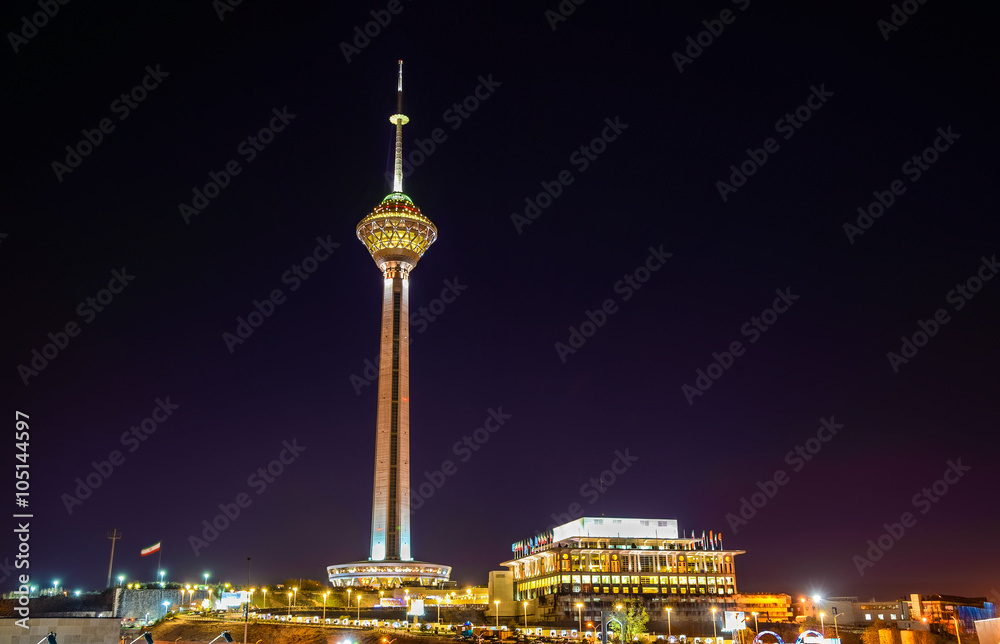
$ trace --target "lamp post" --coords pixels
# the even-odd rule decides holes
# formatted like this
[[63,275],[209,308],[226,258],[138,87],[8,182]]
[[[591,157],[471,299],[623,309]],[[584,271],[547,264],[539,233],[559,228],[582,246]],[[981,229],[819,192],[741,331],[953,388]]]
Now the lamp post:
[[839,641],[839,632],[837,624],[837,620],[839,616],[839,613],[834,613],[835,636]]
[[288,601],[287,605],[288,609],[287,615],[290,621],[290,611],[292,599],[292,592],[288,592]]
[[499,630],[499,606],[500,600],[494,600],[495,608],[496,626],[498,632]]
[[955,622],[956,634],[958,644],[961,644],[960,633],[959,628],[959,624],[956,616],[953,613],[953,621]]
[[170,605],[170,602],[168,601],[164,601],[163,603],[165,611],[164,616],[167,613]]
[[525,630],[527,631],[528,627],[527,616],[527,607],[528,603],[526,600],[524,603],[523,601],[524,614]]
[[[625,623],[624,619],[619,619],[619,623],[621,628],[621,637],[620,637],[622,644],[625,644]],[[615,606],[616,611],[621,612],[623,607],[622,603]]]
[[672,608],[668,607],[667,609],[668,623],[668,637],[672,636],[671,622],[670,620]]
[[348,597],[348,601],[347,603],[348,609],[351,600],[351,596],[352,590],[353,589],[349,588],[347,590]]
[[325,615],[327,599],[329,592],[325,592],[323,595],[324,600],[323,615],[323,622],[325,625]]
[[203,575],[205,582],[206,588],[208,585],[209,572],[204,572]]
[[293,597],[293,605],[294,607],[297,603],[297,587],[293,587],[294,596]]
[[755,632],[759,633],[758,614],[757,612],[753,612],[752,615],[754,616],[755,622]]
[[360,622],[360,606],[361,594],[360,591],[357,597],[356,596],[357,606],[357,610],[358,610],[357,614],[357,618]]
[[712,614],[713,630],[713,638],[717,638],[717,628],[715,616],[717,611],[717,608],[713,607],[711,610]]
[[821,633],[825,640],[825,614],[824,612],[820,612],[821,622]]
[[440,611],[441,599],[439,595],[437,598],[437,623],[439,627],[441,623],[440,616]]
[[164,586],[163,581],[163,577],[165,573],[165,571],[161,570],[159,571],[160,583],[161,588]]
[[578,602],[576,606],[578,609],[578,638],[582,638],[582,608],[583,604]]
[[213,597],[214,589],[210,588],[208,589],[209,597],[209,608],[210,610],[214,609],[214,601]]
[[267,590],[266,588],[262,588],[263,598],[263,609],[266,609],[266,596]]

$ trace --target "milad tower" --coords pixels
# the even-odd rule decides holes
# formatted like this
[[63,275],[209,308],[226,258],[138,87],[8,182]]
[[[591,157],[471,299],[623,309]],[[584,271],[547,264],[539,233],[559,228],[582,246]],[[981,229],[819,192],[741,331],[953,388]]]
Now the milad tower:
[[436,586],[448,580],[451,570],[450,566],[414,561],[411,552],[410,529],[409,396],[409,322],[408,297],[409,275],[425,252],[437,238],[437,228],[403,192],[402,147],[402,127],[410,120],[402,112],[402,63],[400,59],[397,86],[397,110],[389,119],[395,127],[395,148],[392,192],[357,225],[357,237],[363,242],[382,273],[382,314],[377,397],[376,436],[370,555],[368,560],[328,566],[329,579],[334,586],[352,586],[388,588],[413,584]]

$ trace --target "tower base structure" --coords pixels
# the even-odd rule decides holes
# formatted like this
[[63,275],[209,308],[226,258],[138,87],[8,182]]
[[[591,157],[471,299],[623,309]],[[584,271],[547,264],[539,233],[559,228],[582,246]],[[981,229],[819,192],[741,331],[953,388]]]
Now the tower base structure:
[[327,566],[330,583],[335,587],[367,587],[385,589],[416,585],[430,587],[441,586],[450,579],[451,566],[417,561],[375,561],[367,560]]

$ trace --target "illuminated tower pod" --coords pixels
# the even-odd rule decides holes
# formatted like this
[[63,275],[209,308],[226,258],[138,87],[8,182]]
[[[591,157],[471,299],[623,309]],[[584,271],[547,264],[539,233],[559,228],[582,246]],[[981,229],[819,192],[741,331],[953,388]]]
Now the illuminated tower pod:
[[393,189],[372,212],[357,224],[357,236],[365,245],[383,274],[383,291],[376,428],[376,452],[374,472],[370,557],[368,561],[330,566],[327,571],[334,586],[357,585],[391,587],[407,582],[436,585],[448,579],[451,567],[412,561],[410,536],[409,394],[409,326],[408,293],[409,274],[427,249],[437,239],[437,229],[402,191],[402,126],[410,121],[402,112],[402,61],[399,61],[396,113],[389,118],[396,130]]

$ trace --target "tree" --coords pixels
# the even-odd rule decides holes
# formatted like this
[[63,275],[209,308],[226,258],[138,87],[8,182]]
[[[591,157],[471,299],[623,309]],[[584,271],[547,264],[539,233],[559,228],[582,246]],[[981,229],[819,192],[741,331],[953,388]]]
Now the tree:
[[643,635],[646,631],[646,626],[648,622],[649,618],[648,614],[642,602],[637,600],[630,600],[624,605],[622,610],[618,614],[624,626],[624,633],[622,633],[616,621],[609,624],[609,629],[621,638],[622,642],[629,643]]

